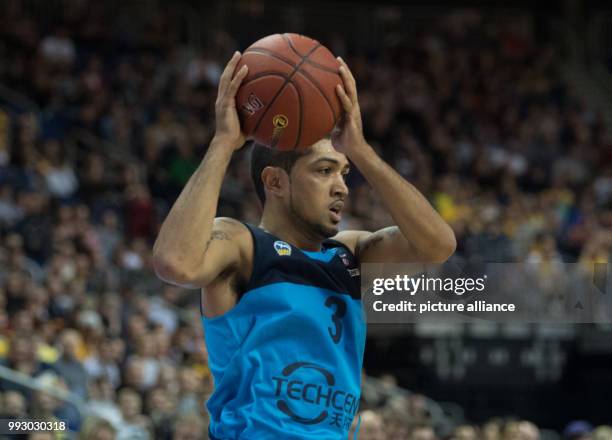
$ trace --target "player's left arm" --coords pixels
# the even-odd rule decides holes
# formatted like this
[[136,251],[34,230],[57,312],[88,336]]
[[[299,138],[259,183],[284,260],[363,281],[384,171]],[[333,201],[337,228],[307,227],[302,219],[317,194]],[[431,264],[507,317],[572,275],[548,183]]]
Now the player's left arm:
[[422,194],[379,157],[363,137],[362,125],[355,80],[343,59],[338,59],[341,63],[340,72],[344,85],[336,88],[344,109],[343,117],[332,135],[333,146],[347,155],[378,194],[397,225],[374,232],[348,231],[338,234],[337,239],[347,244],[354,251],[360,263],[373,262],[409,262],[442,263],[455,251],[456,243],[454,233],[449,225],[445,222]]

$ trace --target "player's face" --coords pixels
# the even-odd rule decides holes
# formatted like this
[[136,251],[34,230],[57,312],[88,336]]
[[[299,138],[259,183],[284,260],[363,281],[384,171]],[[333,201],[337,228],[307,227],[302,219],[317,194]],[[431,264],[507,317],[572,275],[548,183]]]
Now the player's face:
[[292,169],[289,198],[288,203],[290,212],[307,232],[323,238],[331,237],[337,233],[345,201],[348,194],[348,188],[345,183],[345,179],[349,171],[349,164],[345,155],[335,150],[329,140],[322,140],[312,146],[311,152],[298,160]]

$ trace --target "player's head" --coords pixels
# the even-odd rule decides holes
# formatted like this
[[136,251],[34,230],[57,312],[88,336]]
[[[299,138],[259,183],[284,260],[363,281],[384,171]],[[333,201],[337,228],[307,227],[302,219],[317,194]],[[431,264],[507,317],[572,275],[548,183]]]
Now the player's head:
[[344,180],[350,168],[346,156],[334,149],[329,139],[322,139],[307,149],[300,151],[282,152],[254,144],[251,155],[251,175],[259,198],[263,205],[274,204],[276,214],[288,216],[288,220],[299,227],[306,234],[320,238],[330,237],[337,234],[341,211],[349,191]]

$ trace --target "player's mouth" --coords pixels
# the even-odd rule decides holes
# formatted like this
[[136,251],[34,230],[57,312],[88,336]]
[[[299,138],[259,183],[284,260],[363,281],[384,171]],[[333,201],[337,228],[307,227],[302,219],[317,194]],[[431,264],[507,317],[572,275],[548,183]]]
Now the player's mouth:
[[333,222],[338,224],[341,220],[341,212],[345,203],[342,201],[337,201],[332,204],[331,204],[329,208],[330,216]]

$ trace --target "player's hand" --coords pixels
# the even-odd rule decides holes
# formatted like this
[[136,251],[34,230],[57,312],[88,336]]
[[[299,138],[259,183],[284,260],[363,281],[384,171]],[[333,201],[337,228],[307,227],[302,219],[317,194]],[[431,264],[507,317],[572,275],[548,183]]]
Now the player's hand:
[[339,73],[343,81],[343,86],[337,84],[336,92],[341,102],[344,112],[332,133],[332,143],[336,149],[350,156],[351,152],[357,151],[367,145],[363,135],[361,112],[358,100],[356,82],[350,70],[342,58],[338,57],[340,64]]
[[236,150],[243,146],[246,139],[241,130],[240,123],[236,107],[235,97],[243,79],[248,74],[248,69],[246,65],[241,68],[232,79],[236,67],[241,57],[240,52],[235,52],[231,59],[226,66],[220,78],[217,97],[215,105],[216,130],[214,140],[220,144]]

